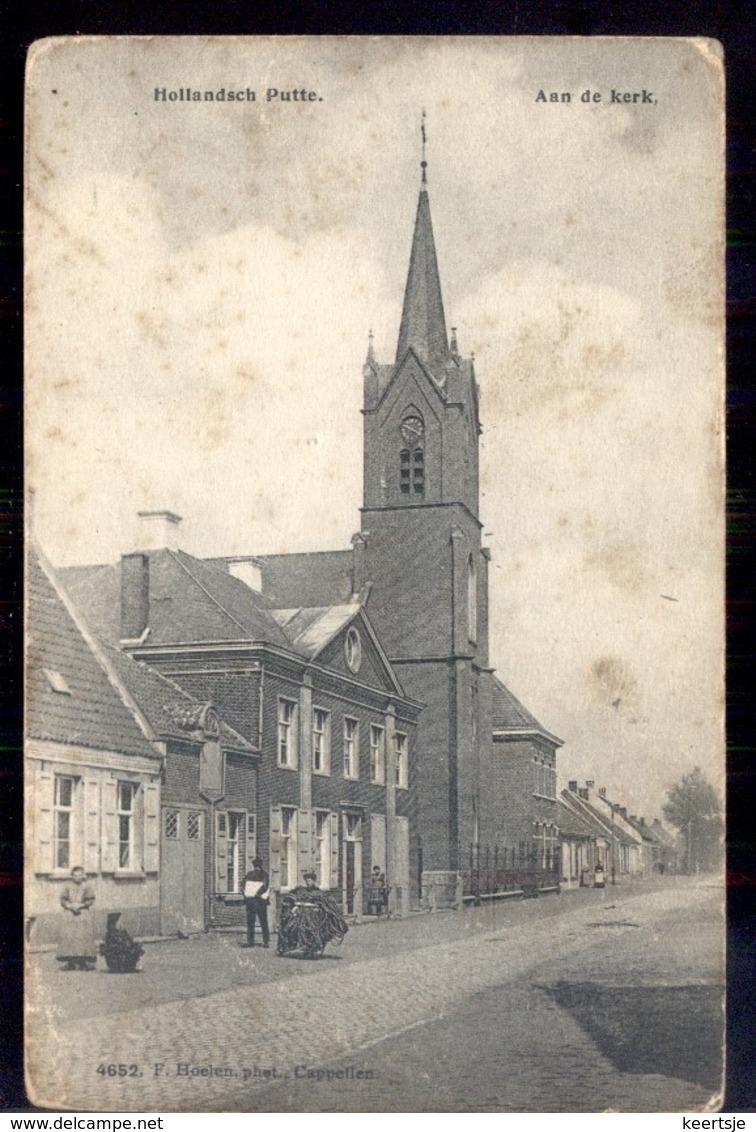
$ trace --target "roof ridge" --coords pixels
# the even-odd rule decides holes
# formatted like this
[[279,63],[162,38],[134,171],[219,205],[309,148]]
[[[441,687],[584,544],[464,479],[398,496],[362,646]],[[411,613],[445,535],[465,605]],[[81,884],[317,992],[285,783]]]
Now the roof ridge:
[[[250,640],[250,635],[248,629],[239,621],[225,607],[202,583],[192,572],[186,564],[182,562],[178,555],[180,553],[186,557],[192,557],[183,552],[178,552],[168,549],[168,553],[174,558],[177,563],[210,600],[221,610],[230,621],[243,632],[245,640]],[[233,577],[227,573],[226,577]],[[209,564],[205,564],[210,568]]]

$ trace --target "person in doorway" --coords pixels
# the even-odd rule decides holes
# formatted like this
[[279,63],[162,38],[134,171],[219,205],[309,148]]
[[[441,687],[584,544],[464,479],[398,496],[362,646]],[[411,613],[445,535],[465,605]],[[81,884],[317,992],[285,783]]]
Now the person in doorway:
[[60,899],[65,915],[56,955],[57,960],[64,964],[64,970],[92,970],[96,967],[97,948],[94,919],[91,909],[96,900],[94,890],[86,881],[86,875],[82,866],[75,866],[71,874],[71,881],[63,890]]
[[257,857],[253,861],[253,869],[245,875],[243,890],[245,902],[247,929],[246,947],[255,947],[255,926],[258,919],[261,927],[264,949],[269,947],[268,905],[270,897],[269,878],[263,867],[263,861]]
[[380,916],[385,908],[387,903],[387,892],[385,876],[378,865],[374,865],[372,872],[368,895],[368,914]]

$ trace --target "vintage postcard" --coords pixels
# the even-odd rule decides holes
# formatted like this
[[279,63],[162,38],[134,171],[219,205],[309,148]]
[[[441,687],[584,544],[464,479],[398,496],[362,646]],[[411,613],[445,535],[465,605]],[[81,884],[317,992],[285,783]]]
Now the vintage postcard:
[[42,40],[31,49],[27,83],[27,477],[30,488],[27,576],[26,1066],[30,1095],[38,1106],[93,1111],[705,1111],[721,1105],[723,1048],[722,707],[723,467],[723,64],[718,43],[695,39],[84,38]]

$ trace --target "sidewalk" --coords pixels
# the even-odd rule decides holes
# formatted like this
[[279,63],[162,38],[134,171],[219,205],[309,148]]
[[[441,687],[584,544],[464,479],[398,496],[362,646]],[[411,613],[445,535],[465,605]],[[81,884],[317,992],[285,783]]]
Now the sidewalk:
[[623,902],[640,893],[673,887],[656,882],[646,885],[625,885],[613,890],[575,889],[560,895],[550,894],[535,900],[507,900],[457,912],[442,911],[400,919],[383,919],[352,925],[342,947],[328,946],[323,959],[313,962],[276,956],[274,935],[270,950],[242,948],[245,932],[208,933],[182,940],[176,939],[147,943],[137,975],[113,977],[99,958],[97,972],[61,971],[51,951],[30,956],[30,985],[43,987],[48,1006],[60,1019],[75,1020],[186,999],[202,998],[235,987],[252,986],[278,979],[312,976],[325,965],[347,965],[380,956],[424,948],[434,944],[469,938],[508,925],[560,918],[575,906],[598,909],[616,901]]

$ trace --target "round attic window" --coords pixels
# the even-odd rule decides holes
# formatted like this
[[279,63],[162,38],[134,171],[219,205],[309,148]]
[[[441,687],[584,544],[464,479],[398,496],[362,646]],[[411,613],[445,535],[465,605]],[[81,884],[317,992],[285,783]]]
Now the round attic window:
[[357,629],[352,627],[348,630],[345,641],[345,652],[346,662],[350,671],[356,674],[359,670],[361,664],[362,652],[361,638]]

